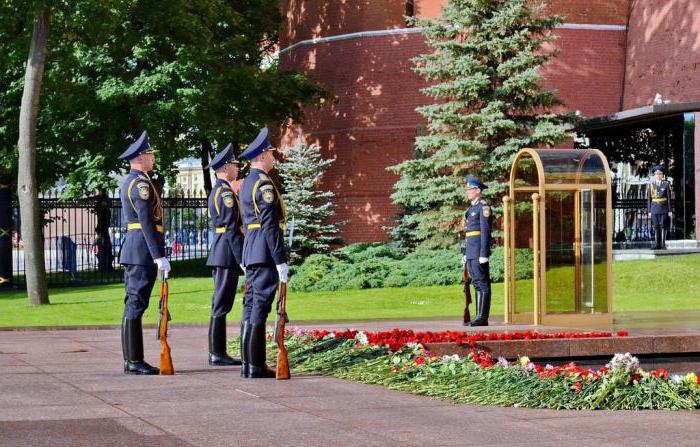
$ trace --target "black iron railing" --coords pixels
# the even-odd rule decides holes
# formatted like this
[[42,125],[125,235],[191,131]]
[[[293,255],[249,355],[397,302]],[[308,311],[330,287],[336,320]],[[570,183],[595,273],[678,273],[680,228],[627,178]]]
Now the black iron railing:
[[[117,194],[76,200],[62,200],[58,193],[43,194],[40,200],[44,222],[43,228],[45,264],[49,286],[58,286],[118,282],[123,279],[123,272],[117,260],[126,231],[121,212],[122,203]],[[212,235],[209,229],[206,194],[202,192],[177,193],[163,198],[164,220],[164,231],[166,242],[166,252],[172,262],[194,259],[201,259],[202,264],[207,256]],[[20,221],[17,203],[13,203],[11,208],[12,222],[12,288],[25,288],[25,270],[24,249],[20,231]]]

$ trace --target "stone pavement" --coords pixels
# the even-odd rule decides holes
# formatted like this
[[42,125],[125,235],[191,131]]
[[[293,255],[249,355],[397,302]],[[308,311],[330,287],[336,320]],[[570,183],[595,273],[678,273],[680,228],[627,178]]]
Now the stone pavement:
[[[170,337],[176,376],[127,377],[122,374],[119,329],[0,331],[0,446],[328,446],[439,446],[640,446],[651,445],[700,446],[700,412],[577,412],[461,405],[326,377],[297,376],[288,381],[241,379],[238,367],[212,369],[206,365],[206,326],[172,326]],[[403,323],[385,322],[327,325],[322,327],[384,329],[399,326],[432,330],[461,328],[457,322],[424,321]],[[157,364],[159,346],[153,329],[145,329],[146,358]],[[236,335],[236,325],[230,324],[230,335]]]

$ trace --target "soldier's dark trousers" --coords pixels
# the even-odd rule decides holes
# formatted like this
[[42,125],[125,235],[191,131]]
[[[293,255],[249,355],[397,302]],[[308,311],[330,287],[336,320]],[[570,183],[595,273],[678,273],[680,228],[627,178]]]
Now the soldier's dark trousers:
[[126,293],[124,315],[126,319],[135,319],[140,318],[148,307],[151,293],[155,284],[157,275],[157,266],[154,264],[149,266],[133,265],[124,265],[125,285]]
[[124,266],[126,296],[121,331],[124,362],[124,373],[129,374],[158,374],[158,369],[144,362],[143,357],[143,337],[141,319],[149,304],[150,296],[156,281],[157,273],[157,267],[154,263],[152,266],[128,265]]
[[265,324],[272,307],[278,285],[279,277],[275,266],[257,265],[246,266],[246,282],[248,287],[246,295],[244,298],[243,313],[242,319],[253,325]]
[[476,308],[477,314],[475,318],[471,323],[473,325],[483,325],[487,324],[490,312],[491,294],[491,287],[489,262],[481,264],[478,259],[469,259],[467,262],[468,271],[476,292]]
[[227,315],[231,311],[234,301],[235,293],[238,283],[238,268],[234,268],[216,267],[213,272],[214,280],[214,290],[212,298],[211,316],[215,318]]
[[652,214],[652,223],[654,228],[655,244],[655,249],[661,249],[665,248],[666,231],[668,227],[668,215],[664,213],[665,214]]
[[274,301],[279,279],[276,267],[267,265],[252,265],[246,267],[246,276],[247,292],[244,298],[242,319],[244,323],[243,334],[244,332],[242,352],[245,352],[242,373],[245,377],[256,378],[274,377],[274,371],[268,368],[265,362],[265,325]]
[[214,365],[223,366],[236,365],[240,364],[240,360],[231,357],[227,354],[226,347],[226,315],[231,311],[235,296],[235,291],[238,281],[238,268],[232,268],[216,267],[213,273],[215,286],[212,298],[211,318],[209,328],[209,364]]

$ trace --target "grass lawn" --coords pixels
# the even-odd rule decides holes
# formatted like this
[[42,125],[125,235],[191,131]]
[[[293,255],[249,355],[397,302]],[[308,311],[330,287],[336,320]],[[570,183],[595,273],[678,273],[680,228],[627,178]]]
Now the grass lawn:
[[[445,286],[394,288],[304,293],[290,292],[288,298],[288,312],[292,321],[325,320],[340,320],[434,318],[440,317],[461,318],[463,310],[462,286]],[[700,309],[700,256],[691,255],[656,260],[619,262],[614,265],[615,286],[614,307],[617,312],[638,311]],[[51,306],[29,307],[24,292],[0,292],[0,327],[87,325],[116,325],[120,321],[123,304],[123,284],[92,287],[56,289],[51,290]],[[213,283],[211,278],[191,278],[181,277],[170,279],[170,306],[174,323],[202,323],[208,321],[211,294]],[[493,284],[492,314],[503,314],[503,284]],[[145,316],[145,323],[156,323],[158,286],[156,286],[150,307]],[[240,319],[241,302],[237,297],[230,320]]]

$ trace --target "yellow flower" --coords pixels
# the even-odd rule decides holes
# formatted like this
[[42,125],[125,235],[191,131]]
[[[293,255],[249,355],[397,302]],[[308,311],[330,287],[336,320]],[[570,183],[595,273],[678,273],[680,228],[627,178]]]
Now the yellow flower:
[[524,367],[528,365],[530,362],[530,361],[529,357],[525,356],[523,356],[518,359],[519,364]]
[[694,389],[698,388],[698,379],[695,373],[691,372],[684,376],[684,378],[690,389]]

